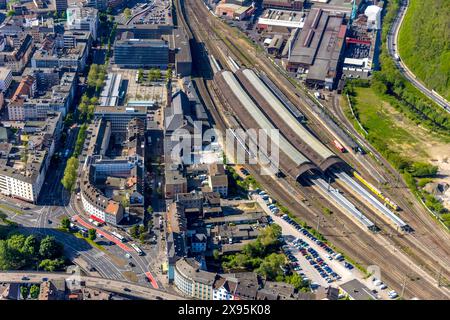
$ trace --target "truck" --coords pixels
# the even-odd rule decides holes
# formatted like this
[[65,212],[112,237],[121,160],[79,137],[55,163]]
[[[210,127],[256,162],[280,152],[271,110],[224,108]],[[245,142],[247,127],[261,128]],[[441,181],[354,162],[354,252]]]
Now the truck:
[[335,140],[334,139],[333,143],[338,150],[342,153],[344,153],[346,150],[345,149],[339,141]]

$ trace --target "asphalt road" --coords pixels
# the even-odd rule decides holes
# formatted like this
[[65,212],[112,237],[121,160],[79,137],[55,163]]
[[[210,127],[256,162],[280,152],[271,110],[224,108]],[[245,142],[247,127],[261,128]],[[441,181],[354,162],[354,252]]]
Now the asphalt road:
[[[400,55],[398,49],[398,39],[399,31],[407,10],[409,4],[409,0],[403,0],[399,9],[398,15],[394,21],[391,29],[387,37],[387,46],[389,54],[392,56],[396,65],[402,74],[418,89],[425,95],[448,112],[450,112],[450,103],[442,97],[436,93],[426,87],[411,71],[403,62]],[[397,61],[395,58],[395,54],[399,55],[401,60]]]

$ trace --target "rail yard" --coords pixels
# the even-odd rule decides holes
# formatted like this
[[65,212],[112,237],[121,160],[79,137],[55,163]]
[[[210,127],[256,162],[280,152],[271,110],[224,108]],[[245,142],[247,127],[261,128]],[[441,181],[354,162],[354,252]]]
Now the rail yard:
[[[242,35],[232,41],[231,37],[237,31],[215,17],[201,1],[189,0],[180,0],[176,2],[178,23],[191,32],[191,45],[204,48],[193,59],[199,77],[196,81],[199,91],[219,129],[236,128],[236,124],[245,128],[277,128],[281,131],[280,144],[280,166],[287,174],[285,179],[258,174],[258,166],[249,166],[250,171],[271,195],[310,225],[314,225],[320,215],[324,221],[320,226],[320,232],[334,245],[363,266],[378,265],[386,282],[397,290],[404,289],[405,297],[433,298],[440,299],[449,297],[448,286],[438,286],[438,278],[449,278],[450,262],[450,251],[445,245],[449,239],[448,233],[436,227],[432,219],[415,201],[409,191],[402,187],[388,194],[390,200],[399,204],[401,211],[393,212],[371,194],[352,177],[352,165],[364,178],[378,180],[370,175],[372,166],[379,166],[376,162],[353,151],[338,158],[328,147],[336,138],[342,141],[342,137],[335,136],[334,130],[318,117],[311,106],[312,100],[288,80],[263,54],[259,54]],[[300,108],[298,112],[305,115],[308,120],[308,128],[300,123],[292,111],[292,105]],[[340,213],[326,216],[317,209],[318,203],[334,208]],[[286,184],[304,198],[308,199],[309,205],[287,190]],[[265,85],[265,76],[278,88],[279,92],[275,92]],[[279,101],[280,93],[289,99],[289,107]],[[391,175],[380,170],[387,181],[393,179]],[[337,187],[348,191],[342,194]]]
[[[345,307],[347,300],[450,300],[450,129],[450,116],[402,72],[410,58],[400,47],[427,43],[420,55],[436,52],[436,59],[425,59],[411,69],[426,64],[436,77],[424,80],[435,95],[445,94],[443,72],[436,67],[449,50],[441,46],[446,4],[431,0],[433,35],[429,33],[428,17],[413,17],[415,24],[428,26],[416,34],[409,21],[420,0],[49,0],[0,2],[0,130],[0,300],[34,301],[47,300],[157,300],[171,300],[177,306],[163,312],[196,317],[238,316],[273,317],[290,307],[318,312],[315,308],[302,308],[311,301],[337,301]],[[405,29],[417,39],[402,38]],[[333,317],[341,310],[330,308]],[[405,24],[396,24],[405,15]]]

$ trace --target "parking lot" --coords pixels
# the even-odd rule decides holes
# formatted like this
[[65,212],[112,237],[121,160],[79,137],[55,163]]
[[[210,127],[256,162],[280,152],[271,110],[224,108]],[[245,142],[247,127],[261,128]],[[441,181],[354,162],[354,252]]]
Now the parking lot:
[[[305,280],[310,280],[312,285],[312,289],[316,289],[319,286],[326,287],[330,286],[339,287],[340,285],[353,279],[357,279],[369,288],[375,294],[381,299],[392,299],[389,295],[390,290],[382,281],[375,276],[367,277],[364,273],[357,269],[340,254],[318,239],[307,230],[286,215],[280,215],[279,210],[268,195],[262,192],[251,195],[260,205],[266,213],[272,217],[273,222],[281,226],[282,230],[282,234],[286,243],[283,248],[295,271],[299,273]],[[392,296],[397,299],[396,293]]]
[[[153,24],[162,25],[171,23],[171,18],[170,14],[171,2],[168,0],[152,0],[145,4],[139,4],[132,8],[132,16],[135,17],[131,19],[130,23],[135,24]],[[139,12],[143,12],[140,15]]]

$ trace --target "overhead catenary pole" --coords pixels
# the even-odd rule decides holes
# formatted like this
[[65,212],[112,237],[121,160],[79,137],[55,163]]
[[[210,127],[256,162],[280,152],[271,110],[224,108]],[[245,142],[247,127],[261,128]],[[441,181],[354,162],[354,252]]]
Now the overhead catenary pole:
[[404,294],[404,293],[406,286],[407,275],[405,275],[404,280],[402,285],[402,289],[400,297],[403,298]]
[[437,286],[440,287],[441,285],[442,269],[442,267],[440,267],[437,280]]

